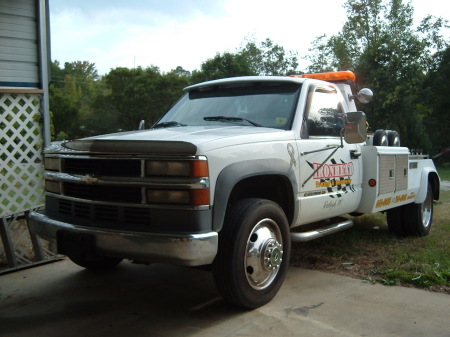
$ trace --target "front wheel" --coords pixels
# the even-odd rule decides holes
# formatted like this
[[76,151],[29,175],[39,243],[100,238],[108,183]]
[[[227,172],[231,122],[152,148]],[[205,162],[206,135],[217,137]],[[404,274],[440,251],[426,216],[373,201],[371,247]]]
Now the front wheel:
[[219,235],[219,247],[217,256],[213,263],[213,274],[217,288],[226,301],[250,309],[259,307],[267,303],[276,295],[284,280],[287,270],[290,253],[290,236],[288,223],[282,208],[272,201],[261,199],[244,199],[239,201],[228,211],[223,228]]

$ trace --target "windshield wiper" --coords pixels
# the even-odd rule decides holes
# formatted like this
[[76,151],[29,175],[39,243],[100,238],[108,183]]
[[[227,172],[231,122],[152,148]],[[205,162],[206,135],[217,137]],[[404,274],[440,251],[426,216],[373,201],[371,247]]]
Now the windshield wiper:
[[233,122],[240,122],[245,121],[256,127],[261,127],[261,125],[257,123],[247,119],[238,117],[234,117],[218,116],[213,116],[209,117],[204,117],[203,119],[206,121],[221,121],[228,122],[226,121]]
[[152,128],[163,128],[179,126],[186,126],[186,124],[183,124],[176,121],[171,121],[167,122],[162,122],[154,125]]

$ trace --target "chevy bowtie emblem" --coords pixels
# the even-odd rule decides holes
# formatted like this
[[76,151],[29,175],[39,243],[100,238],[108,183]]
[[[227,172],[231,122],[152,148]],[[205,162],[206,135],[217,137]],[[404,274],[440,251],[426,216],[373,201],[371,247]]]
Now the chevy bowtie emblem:
[[98,182],[98,178],[93,177],[89,175],[87,175],[83,177],[82,176],[81,181],[82,181],[86,183],[87,184],[91,184],[96,183]]

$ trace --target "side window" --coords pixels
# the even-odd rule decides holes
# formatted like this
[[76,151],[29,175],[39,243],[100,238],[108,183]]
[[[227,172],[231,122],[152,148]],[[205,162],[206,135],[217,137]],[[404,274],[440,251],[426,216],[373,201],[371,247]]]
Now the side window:
[[343,110],[336,89],[332,87],[325,88],[321,87],[317,87],[312,89],[308,96],[308,100],[307,107],[305,112],[307,133],[310,136],[327,136],[338,137],[343,126]]

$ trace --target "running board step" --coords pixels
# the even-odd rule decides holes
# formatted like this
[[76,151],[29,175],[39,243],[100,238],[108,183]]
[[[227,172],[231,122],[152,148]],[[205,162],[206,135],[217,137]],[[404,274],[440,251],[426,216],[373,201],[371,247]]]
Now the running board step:
[[[301,232],[291,232],[291,241],[296,242],[304,242],[309,241],[329,235],[349,228],[353,226],[353,220],[346,218],[340,217],[331,219],[322,227],[317,228],[312,230]],[[303,227],[301,226],[294,229],[300,229]]]

